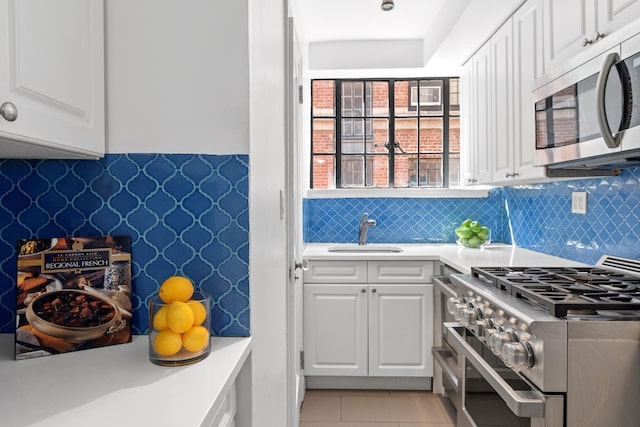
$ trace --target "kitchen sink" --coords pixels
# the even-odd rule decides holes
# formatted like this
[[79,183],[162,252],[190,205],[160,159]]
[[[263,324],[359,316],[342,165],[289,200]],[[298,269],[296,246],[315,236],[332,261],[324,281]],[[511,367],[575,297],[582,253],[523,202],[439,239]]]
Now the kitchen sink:
[[355,246],[338,246],[330,247],[326,250],[331,253],[399,253],[404,252],[402,248],[390,246],[362,246],[359,245]]

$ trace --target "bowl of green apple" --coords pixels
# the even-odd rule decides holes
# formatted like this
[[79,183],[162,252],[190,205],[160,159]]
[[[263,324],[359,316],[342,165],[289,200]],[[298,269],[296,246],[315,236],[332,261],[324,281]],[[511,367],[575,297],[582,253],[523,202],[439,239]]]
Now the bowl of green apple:
[[456,243],[461,246],[471,248],[481,248],[491,244],[491,230],[489,227],[482,225],[479,221],[468,219],[461,223],[459,227],[455,229],[456,239]]

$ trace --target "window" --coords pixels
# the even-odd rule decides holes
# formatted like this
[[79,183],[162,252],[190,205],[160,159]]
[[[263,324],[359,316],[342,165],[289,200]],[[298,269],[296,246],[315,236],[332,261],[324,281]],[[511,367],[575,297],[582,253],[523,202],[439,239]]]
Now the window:
[[428,79],[402,79],[312,80],[312,138],[311,189],[359,188],[447,187],[459,185],[460,132],[459,113],[459,91],[458,78],[432,78]]

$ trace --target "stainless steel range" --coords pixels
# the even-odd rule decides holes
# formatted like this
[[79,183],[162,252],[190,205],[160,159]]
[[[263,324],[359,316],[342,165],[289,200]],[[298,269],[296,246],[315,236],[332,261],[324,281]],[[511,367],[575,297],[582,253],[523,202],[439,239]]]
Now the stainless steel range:
[[457,290],[457,296],[448,300],[448,309],[459,323],[444,323],[444,335],[460,359],[462,408],[458,410],[458,426],[567,426],[571,427],[604,426],[640,426],[640,261],[604,256],[595,267],[561,268],[531,268],[501,267],[473,268],[471,275],[451,275],[451,279]]

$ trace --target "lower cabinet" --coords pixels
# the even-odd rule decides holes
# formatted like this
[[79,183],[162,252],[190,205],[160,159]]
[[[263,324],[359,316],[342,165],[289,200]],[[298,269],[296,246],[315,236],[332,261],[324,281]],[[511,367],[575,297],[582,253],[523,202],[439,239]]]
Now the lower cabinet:
[[[312,376],[426,377],[433,376],[431,349],[433,338],[433,286],[427,283],[376,283],[382,276],[370,278],[369,283],[304,283],[304,374]],[[411,272],[424,276],[424,265],[429,271],[428,280],[432,271],[432,262],[425,263],[409,262],[403,265],[377,262],[372,266],[370,261],[369,271],[393,272],[394,277],[403,277],[409,281],[414,277]],[[409,271],[409,277],[402,275],[402,271]]]
[[211,422],[207,427],[235,427],[235,418],[237,409],[236,398],[236,386],[234,384],[227,394],[222,404],[215,414]]

